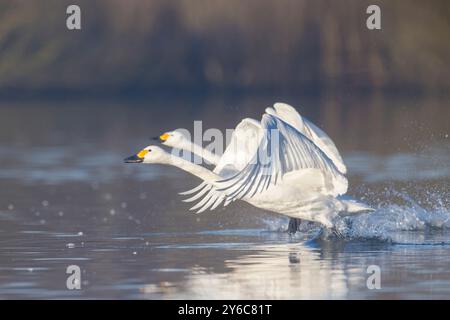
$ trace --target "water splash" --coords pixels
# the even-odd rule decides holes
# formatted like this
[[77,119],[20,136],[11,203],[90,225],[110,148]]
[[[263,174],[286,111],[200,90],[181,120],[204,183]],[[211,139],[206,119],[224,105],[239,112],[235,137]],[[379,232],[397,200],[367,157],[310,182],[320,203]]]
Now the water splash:
[[337,221],[336,228],[337,233],[346,238],[355,239],[377,239],[397,243],[409,243],[422,244],[426,240],[426,234],[430,234],[433,231],[450,229],[450,210],[447,201],[448,197],[447,192],[431,191],[422,190],[420,200],[416,199],[404,190],[399,191],[386,187],[384,196],[386,200],[380,203],[374,212],[362,214],[357,216],[349,217]]
[[[416,245],[429,244],[450,245],[449,235],[444,236],[444,241],[439,237],[433,236],[437,232],[450,233],[450,211],[448,191],[430,190],[416,190],[412,193],[410,188],[406,188],[399,191],[387,186],[381,194],[376,194],[370,191],[366,191],[366,198],[379,203],[373,206],[375,211],[354,216],[348,216],[335,220],[335,230],[324,230],[318,224],[305,221],[302,222],[295,237],[301,239],[307,236],[332,241],[338,238],[342,240],[374,240],[399,244],[411,244]],[[270,231],[287,232],[288,219],[265,219],[266,228]],[[412,196],[416,192],[419,196]]]

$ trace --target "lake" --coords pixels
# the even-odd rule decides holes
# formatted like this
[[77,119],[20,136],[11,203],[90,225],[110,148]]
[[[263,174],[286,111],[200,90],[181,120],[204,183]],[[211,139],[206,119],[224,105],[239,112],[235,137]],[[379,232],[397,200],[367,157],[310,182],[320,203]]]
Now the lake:
[[[154,299],[450,299],[450,99],[442,97],[415,97],[357,96],[350,95],[342,97],[257,97],[164,99],[52,101],[2,101],[0,108],[0,298],[41,299],[71,298]],[[376,211],[347,219],[341,227],[341,237],[322,232],[317,225],[304,223],[296,235],[286,234],[288,218],[260,210],[240,201],[211,212],[194,215],[178,193],[195,187],[199,182],[195,177],[171,167],[155,165],[128,165],[122,160],[154,142],[149,138],[177,128],[193,129],[193,120],[203,120],[203,128],[232,129],[244,116],[259,119],[265,108],[277,100],[284,100],[327,132],[337,145],[348,168],[349,194],[371,205]],[[81,290],[67,290],[67,267],[77,265],[81,272]],[[381,289],[368,289],[369,266],[379,267]]]

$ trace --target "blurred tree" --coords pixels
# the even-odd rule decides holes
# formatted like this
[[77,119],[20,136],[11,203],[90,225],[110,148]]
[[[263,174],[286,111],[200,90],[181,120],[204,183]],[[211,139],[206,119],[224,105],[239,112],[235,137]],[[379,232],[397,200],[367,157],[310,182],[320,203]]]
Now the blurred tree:
[[19,0],[1,0],[0,5],[0,89],[1,93],[32,91],[54,92],[69,90],[102,94],[164,90],[183,90],[197,92],[215,90],[328,90],[344,88],[422,91],[426,92],[447,91],[450,87],[449,58],[450,2],[443,0],[422,1],[416,0],[376,1],[382,11],[382,30],[371,31],[366,28],[366,8],[372,1],[344,0],[335,1],[319,0],[172,0],[79,0],[83,18],[81,31],[68,31],[65,25],[66,7],[74,1],[60,0],[33,1]]

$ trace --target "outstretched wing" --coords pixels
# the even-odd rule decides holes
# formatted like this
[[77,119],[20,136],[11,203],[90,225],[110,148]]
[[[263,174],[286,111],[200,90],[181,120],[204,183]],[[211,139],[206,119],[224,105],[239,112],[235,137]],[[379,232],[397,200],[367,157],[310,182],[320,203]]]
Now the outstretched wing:
[[245,118],[234,129],[229,143],[214,171],[216,173],[223,177],[228,176],[230,172],[235,173],[243,169],[251,159],[256,151],[262,137],[261,130],[261,124],[256,120],[249,118]]
[[229,198],[238,199],[248,196],[252,197],[256,193],[267,189],[270,184],[277,184],[278,179],[282,178],[284,174],[295,171],[305,169],[317,169],[321,171],[325,179],[329,181],[334,195],[344,194],[347,190],[347,180],[337,168],[331,159],[313,142],[297,130],[277,117],[269,114],[264,114],[261,123],[264,132],[264,136],[255,155],[245,168],[230,178],[215,182],[216,190],[225,192]]
[[275,111],[274,115],[295,128],[312,141],[330,158],[341,173],[345,174],[347,170],[342,158],[336,146],[330,137],[326,133],[296,111],[296,109],[289,105],[284,103],[275,103],[273,107]]
[[[250,118],[245,118],[235,128],[230,139],[230,142],[216,167],[213,172],[222,177],[228,177],[232,176],[244,168],[250,161],[257,149],[262,137],[262,132],[260,122]],[[189,210],[195,210],[200,209],[198,213],[202,212],[210,207],[211,211],[223,202],[226,207],[232,200],[227,198],[225,193],[215,190],[211,184],[204,182],[198,186],[185,192],[180,193],[180,195],[193,195],[189,198],[182,201],[187,202],[193,202],[199,200],[203,195],[203,199]]]
[[248,164],[240,171],[228,178],[207,184],[201,191],[206,196],[201,201],[203,205],[195,208],[203,211],[224,201],[228,203],[234,200],[252,196],[267,189],[271,185],[276,185],[284,174],[304,169],[317,169],[322,173],[331,193],[335,195],[346,193],[347,187],[347,180],[337,168],[331,159],[313,142],[299,131],[276,116],[267,113],[262,116],[261,129],[263,136],[256,151]]

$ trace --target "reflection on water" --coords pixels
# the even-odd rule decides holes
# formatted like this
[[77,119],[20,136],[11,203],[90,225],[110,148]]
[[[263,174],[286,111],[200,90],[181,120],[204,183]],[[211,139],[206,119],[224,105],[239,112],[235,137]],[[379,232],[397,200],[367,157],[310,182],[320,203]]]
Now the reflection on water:
[[[251,299],[255,298],[280,299],[293,298],[297,299],[308,298],[344,298],[348,292],[347,283],[347,278],[342,267],[320,257],[320,251],[300,243],[288,243],[256,244],[250,246],[229,248],[233,250],[244,251],[239,256],[225,260],[224,267],[228,269],[226,273],[215,273],[199,267],[192,268],[182,286],[182,291],[170,289],[170,283],[155,285],[148,285],[143,288],[143,292],[150,297],[157,296],[164,298],[181,298],[186,295],[206,299],[212,297],[216,298]],[[360,270],[352,270],[352,276],[359,277],[363,276]]]
[[[350,194],[369,203],[377,210],[373,213],[344,219],[337,228],[344,239],[322,232],[316,225],[303,224],[301,233],[293,236],[286,235],[287,219],[238,202],[208,214],[196,215],[188,213],[188,207],[176,194],[197,184],[196,178],[164,166],[127,166],[122,163],[123,157],[150,143],[149,138],[164,131],[180,127],[192,128],[192,120],[204,119],[203,127],[231,128],[243,117],[258,117],[270,99],[258,97],[249,99],[170,102],[165,101],[110,103],[92,101],[75,104],[22,104],[2,103],[0,110],[0,298],[279,298],[283,299],[402,298],[450,298],[450,214],[449,193],[450,171],[449,108],[447,99],[384,99],[380,97],[342,99],[332,98],[301,100],[301,112],[324,128],[335,140],[349,168]],[[73,264],[80,266],[82,273],[82,291],[66,290],[66,267]],[[382,273],[381,290],[369,290],[366,286],[368,265],[379,265]],[[300,99],[287,100],[297,106]]]

